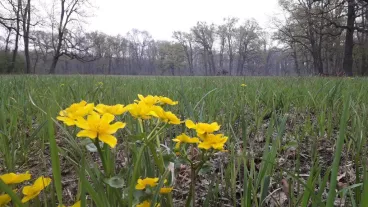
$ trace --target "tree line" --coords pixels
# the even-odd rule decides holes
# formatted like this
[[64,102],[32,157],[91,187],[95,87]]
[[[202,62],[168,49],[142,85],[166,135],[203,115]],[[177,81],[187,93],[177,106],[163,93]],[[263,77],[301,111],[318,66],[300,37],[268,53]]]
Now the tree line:
[[269,28],[262,28],[255,19],[239,19],[235,17],[224,18],[222,23],[197,22],[189,31],[173,31],[173,41],[154,40],[149,32],[133,29],[126,34],[113,36],[98,31],[86,32],[85,25],[89,18],[88,13],[94,8],[88,0],[53,0],[43,5],[33,3],[33,0],[5,0],[0,3],[0,73],[71,74],[112,74],[135,75],[281,75],[368,75],[368,0],[278,0],[283,12],[283,18],[274,18],[269,24]]

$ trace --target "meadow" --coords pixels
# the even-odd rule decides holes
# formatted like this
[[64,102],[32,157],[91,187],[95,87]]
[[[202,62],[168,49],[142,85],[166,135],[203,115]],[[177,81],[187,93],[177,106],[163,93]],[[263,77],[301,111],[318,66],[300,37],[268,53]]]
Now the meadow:
[[[23,181],[11,182],[3,177],[0,181],[0,206],[155,206],[159,203],[162,207],[171,206],[281,206],[368,206],[367,132],[368,126],[368,80],[363,78],[320,78],[306,77],[302,78],[240,77],[139,77],[117,76],[1,76],[0,84],[0,176],[11,173],[14,179]],[[173,102],[154,101],[164,108],[163,114],[150,110],[142,116],[134,116],[132,108],[123,110],[110,120],[121,124],[114,135],[117,139],[117,144],[98,138],[77,137],[84,125],[85,118],[75,118],[76,125],[69,126],[56,118],[64,109],[83,100],[89,103],[110,105],[121,104],[126,106],[140,100],[137,94],[142,94],[148,101],[148,95],[169,97]],[[207,139],[200,136],[214,136],[221,141],[207,145]],[[217,123],[221,126],[207,125],[202,133],[200,123]],[[104,119],[105,115],[95,108],[97,119]],[[186,132],[190,139],[178,137]],[[174,114],[181,122],[175,121]],[[87,121],[94,119],[88,115]],[[193,123],[185,122],[192,119]]]

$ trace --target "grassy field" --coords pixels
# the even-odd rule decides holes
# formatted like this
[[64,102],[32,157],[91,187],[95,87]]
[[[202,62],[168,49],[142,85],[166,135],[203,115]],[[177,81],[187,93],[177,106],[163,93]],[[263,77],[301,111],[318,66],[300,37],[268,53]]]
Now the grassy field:
[[[367,136],[368,122],[368,80],[361,78],[276,78],[256,77],[252,78],[218,77],[131,77],[105,76],[2,76],[0,82],[0,174],[29,172],[33,178],[21,184],[7,185],[0,180],[0,207],[2,194],[8,193],[12,200],[8,206],[56,206],[62,203],[68,207],[80,200],[83,206],[134,206],[147,201],[146,206],[154,206],[157,202],[164,206],[324,206],[368,206]],[[83,138],[77,138],[78,127],[65,125],[56,119],[60,111],[83,100],[96,105],[100,103],[111,105],[118,104],[128,105],[138,99],[138,94],[165,96],[180,103],[176,106],[164,106],[183,121],[190,119],[196,122],[210,123],[217,122],[221,127],[218,132],[228,137],[224,151],[199,149],[195,144],[183,145],[180,152],[175,151],[175,143],[171,140],[184,132],[192,137],[196,136],[193,130],[188,129],[185,124],[173,125],[157,122],[155,118],[141,121],[126,113],[115,118],[127,124],[115,134],[118,140],[118,145],[114,148]],[[40,176],[51,177],[52,183],[38,195],[26,203],[22,203],[22,187],[31,184]],[[136,189],[137,178],[158,177],[157,185],[141,190]],[[163,186],[171,186],[174,190],[168,194],[160,194],[158,189]]]

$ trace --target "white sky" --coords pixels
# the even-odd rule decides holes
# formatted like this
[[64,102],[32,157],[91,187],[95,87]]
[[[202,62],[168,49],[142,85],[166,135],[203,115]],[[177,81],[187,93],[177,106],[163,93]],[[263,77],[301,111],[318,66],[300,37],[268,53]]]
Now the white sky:
[[241,21],[248,18],[255,18],[263,28],[267,28],[271,27],[270,22],[271,16],[279,13],[278,0],[93,0],[97,7],[95,11],[95,16],[91,18],[90,23],[87,27],[88,30],[96,30],[101,31],[110,35],[115,35],[120,34],[124,35],[133,28],[141,30],[146,30],[152,35],[154,39],[165,40],[171,40],[172,32],[176,30],[189,31],[192,26],[195,26],[197,21],[205,21],[210,23],[221,24],[224,17],[238,17]]

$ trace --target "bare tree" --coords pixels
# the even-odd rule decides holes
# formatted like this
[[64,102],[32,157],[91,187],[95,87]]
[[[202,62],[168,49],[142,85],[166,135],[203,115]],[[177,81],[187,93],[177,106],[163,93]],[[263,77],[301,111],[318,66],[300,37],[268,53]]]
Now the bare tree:
[[44,31],[32,31],[29,35],[33,37],[31,38],[30,38],[33,49],[34,49],[33,52],[35,56],[33,67],[33,71],[35,72],[37,67],[37,63],[41,60],[42,60],[42,71],[46,71],[47,70],[46,66],[48,63],[49,57],[52,57],[52,49],[53,45],[52,40],[52,34]]
[[[128,32],[127,36],[130,43],[129,50],[130,48],[130,56],[133,64],[131,66],[135,67],[140,71],[144,70],[143,69],[144,63],[144,58],[146,54],[146,50],[152,40],[152,36],[146,31],[142,31],[135,29],[134,29],[130,32]],[[139,72],[137,71],[130,71],[136,74]]]
[[197,22],[197,25],[191,29],[192,32],[195,38],[195,41],[199,44],[200,44],[203,49],[203,54],[205,67],[206,71],[206,75],[208,75],[207,70],[207,64],[208,62],[210,73],[210,74],[215,75],[216,73],[216,68],[214,59],[213,48],[216,36],[216,29],[214,24],[209,25],[205,22]]
[[[61,56],[66,55],[72,56],[76,58],[81,59],[81,58],[75,56],[75,54],[69,54],[69,46],[75,46],[77,45],[69,44],[71,40],[67,37],[73,37],[73,33],[75,29],[74,26],[78,24],[81,24],[80,20],[88,17],[87,13],[83,9],[91,5],[88,0],[54,0],[53,5],[53,10],[50,15],[51,25],[53,29],[52,33],[54,34],[54,28],[56,27],[57,31],[56,36],[52,35],[53,39],[53,46],[54,52],[49,72],[51,74],[55,73],[56,66],[58,61]],[[59,7],[54,3],[59,3]],[[54,16],[54,14],[58,14],[58,16]]]
[[250,56],[249,55],[255,51],[259,45],[257,45],[258,43],[259,38],[258,33],[260,30],[260,28],[258,24],[255,20],[246,20],[237,30],[237,37],[236,35],[237,43],[238,60],[237,73],[238,75],[242,75],[244,71],[244,65],[247,60]]
[[17,60],[19,42],[20,30],[20,20],[21,0],[17,0],[17,2],[16,2],[12,0],[8,0],[9,5],[10,5],[15,16],[15,24],[16,26],[14,30],[15,32],[15,37],[14,48],[12,54],[12,58],[7,72],[10,73],[14,71],[15,68],[16,58]]
[[187,62],[189,69],[190,75],[194,75],[194,52],[193,44],[194,42],[192,34],[184,32],[179,31],[175,31],[173,34],[173,36],[183,48],[183,49],[185,53]]
[[185,56],[186,56],[182,46],[180,43],[171,43],[167,41],[161,41],[163,42],[158,42],[158,63],[159,67],[161,70],[161,74],[163,74],[167,71],[170,70],[172,76],[173,75],[174,77],[176,70],[180,71],[180,69],[184,66],[185,62]]
[[31,74],[31,66],[29,50],[29,36],[30,32],[31,16],[31,0],[27,0],[25,5],[24,8],[21,6],[20,6],[22,9],[21,9],[23,33],[23,37],[24,51],[26,63],[26,68],[25,72],[29,74],[30,72]]
[[226,37],[227,51],[229,58],[229,74],[232,75],[233,64],[234,58],[235,37],[236,31],[236,25],[240,19],[232,17],[234,18],[228,18],[224,19],[225,21],[224,25],[226,29]]

